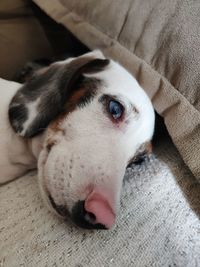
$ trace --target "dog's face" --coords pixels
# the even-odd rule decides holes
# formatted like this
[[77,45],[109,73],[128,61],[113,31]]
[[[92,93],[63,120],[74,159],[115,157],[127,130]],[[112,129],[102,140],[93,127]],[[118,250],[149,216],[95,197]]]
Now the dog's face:
[[21,135],[30,138],[38,134],[45,129],[45,139],[38,163],[39,177],[41,192],[47,204],[62,217],[70,216],[77,225],[87,228],[110,228],[114,223],[118,207],[123,178],[127,166],[138,154],[150,151],[150,141],[152,137],[154,126],[154,113],[151,102],[133,77],[122,67],[114,61],[105,59],[99,52],[93,52],[77,58],[55,63],[39,72],[17,92],[10,105],[9,116],[11,124],[16,132]]

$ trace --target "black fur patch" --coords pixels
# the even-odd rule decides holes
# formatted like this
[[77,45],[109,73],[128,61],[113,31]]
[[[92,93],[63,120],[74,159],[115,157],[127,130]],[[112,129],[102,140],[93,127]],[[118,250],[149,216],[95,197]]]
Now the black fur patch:
[[17,133],[23,131],[23,126],[22,128],[23,123],[27,120],[28,116],[28,112],[26,107],[22,104],[20,104],[16,106],[10,106],[9,111],[9,119],[13,121],[13,125],[12,126]]
[[36,60],[32,62],[28,62],[22,69],[17,72],[13,80],[17,82],[22,83],[28,82],[28,80],[29,80],[33,77],[36,72],[37,71],[45,67],[49,66],[52,62],[51,60],[45,59],[39,59],[41,60]]
[[31,79],[21,87],[12,100],[9,109],[9,119],[12,126],[15,131],[20,134],[23,130],[23,124],[28,118],[27,108],[29,104],[38,100],[37,113],[35,117],[32,121],[29,128],[25,131],[24,137],[33,137],[45,129],[53,119],[54,119],[60,114],[65,111],[66,104],[72,95],[83,86],[88,86],[88,87],[83,96],[79,100],[77,104],[81,107],[87,104],[93,97],[97,88],[97,83],[95,86],[96,79],[88,78],[84,77],[84,73],[92,73],[101,71],[109,64],[109,60],[105,59],[94,59],[90,57],[85,57],[81,58],[77,58],[67,64],[53,64],[48,68],[33,75]]

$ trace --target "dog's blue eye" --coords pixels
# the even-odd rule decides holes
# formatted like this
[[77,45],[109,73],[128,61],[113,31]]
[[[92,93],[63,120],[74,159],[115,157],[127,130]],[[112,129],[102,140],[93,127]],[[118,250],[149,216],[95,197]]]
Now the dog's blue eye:
[[120,119],[122,116],[124,111],[124,107],[117,101],[113,100],[110,100],[108,108],[109,112],[115,120]]

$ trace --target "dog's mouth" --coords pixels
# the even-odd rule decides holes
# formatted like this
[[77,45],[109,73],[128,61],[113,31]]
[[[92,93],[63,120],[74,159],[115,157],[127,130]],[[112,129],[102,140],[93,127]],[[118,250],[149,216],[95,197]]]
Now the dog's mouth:
[[52,195],[48,195],[48,198],[54,210],[61,216],[65,218],[67,218],[70,214],[67,208],[63,205],[57,205],[51,196]]

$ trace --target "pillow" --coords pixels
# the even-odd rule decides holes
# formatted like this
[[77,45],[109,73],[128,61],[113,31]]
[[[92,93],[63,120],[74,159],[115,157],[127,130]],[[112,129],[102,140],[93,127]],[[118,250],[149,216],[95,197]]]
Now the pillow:
[[44,33],[43,29],[38,22],[34,15],[32,8],[31,1],[17,0],[8,1],[0,1],[0,77],[6,79],[14,79],[17,71],[22,68],[27,61],[34,60],[38,58],[48,57],[52,56],[53,52]]
[[199,162],[200,146],[200,63],[200,35],[198,34],[200,25],[200,6],[198,1],[178,0],[163,1],[157,0],[108,0],[95,1],[87,0],[83,1],[75,0],[67,0],[51,1],[51,5],[47,0],[33,0],[37,5],[56,21],[63,24],[67,28],[80,40],[91,49],[100,48],[104,54],[118,61],[132,73],[136,78],[152,100],[155,110],[163,117],[168,130],[174,142],[186,163],[197,178],[200,178],[200,166]]

